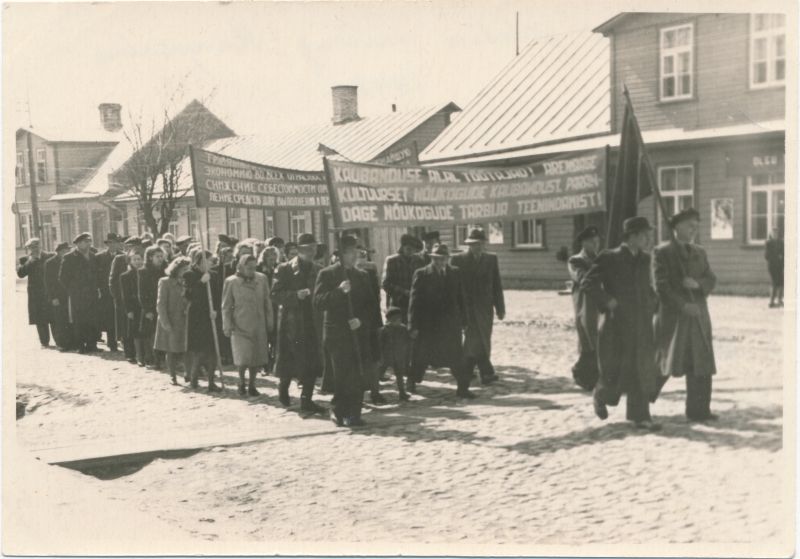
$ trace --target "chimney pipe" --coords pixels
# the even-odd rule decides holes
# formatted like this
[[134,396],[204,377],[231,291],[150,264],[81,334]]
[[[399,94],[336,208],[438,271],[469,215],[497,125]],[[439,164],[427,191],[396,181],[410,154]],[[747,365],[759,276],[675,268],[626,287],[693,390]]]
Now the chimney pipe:
[[395,113],[397,109],[396,104],[393,103],[391,106],[392,112]]
[[102,103],[98,106],[101,122],[104,129],[110,132],[116,132],[122,128],[121,117],[121,105],[116,103]]
[[332,87],[333,115],[332,121],[334,125],[338,125],[357,120],[359,120],[357,102],[357,86],[340,85]]

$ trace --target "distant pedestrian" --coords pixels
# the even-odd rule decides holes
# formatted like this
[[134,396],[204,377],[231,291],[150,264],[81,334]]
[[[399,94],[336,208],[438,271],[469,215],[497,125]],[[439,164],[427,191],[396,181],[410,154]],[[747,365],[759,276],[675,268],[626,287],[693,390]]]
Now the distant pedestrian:
[[[370,330],[370,340],[372,360],[365,371],[371,402],[376,405],[386,404],[386,400],[380,393],[380,379],[384,372],[379,362],[380,346],[378,336],[382,323],[379,312],[377,316],[378,321]],[[357,258],[355,267],[367,273],[374,293],[375,301],[379,309],[381,304],[380,281],[377,266],[370,259],[370,255],[373,251],[360,244],[357,247]]]
[[167,364],[173,384],[177,384],[177,378],[178,364],[185,354],[187,346],[187,317],[188,303],[184,296],[184,282],[183,275],[188,269],[191,263],[188,257],[182,256],[176,256],[170,263],[165,271],[166,277],[159,278],[157,297],[157,318],[154,345],[154,349],[165,353]]
[[73,239],[74,248],[63,257],[59,273],[59,280],[67,291],[69,304],[70,320],[73,330],[73,337],[80,353],[97,352],[97,342],[99,334],[99,306],[100,292],[98,268],[95,255],[91,250],[92,238],[89,233],[81,233]]
[[[268,359],[267,346],[267,332],[274,328],[272,309],[266,276],[256,271],[257,259],[251,254],[246,254],[241,256],[238,262],[236,274],[226,280],[223,288],[222,309],[224,334],[230,338],[234,363],[239,373],[239,394],[254,396],[260,395],[255,386],[257,371]],[[249,370],[249,383],[245,388],[245,374]]]
[[129,362],[136,363],[143,368],[146,364],[146,352],[144,346],[144,340],[141,329],[142,311],[138,296],[139,288],[139,271],[144,265],[144,252],[141,246],[131,245],[128,249],[126,255],[128,262],[128,269],[119,276],[119,300],[117,311],[125,320],[118,332],[122,339],[126,357]]
[[276,236],[271,237],[266,240],[267,246],[278,248],[279,253],[279,257],[278,262],[281,263],[286,261],[285,254],[285,242],[283,238]]
[[650,256],[647,252],[651,242],[651,226],[645,217],[632,217],[623,222],[623,241],[619,247],[602,251],[584,278],[581,287],[605,316],[599,328],[598,343],[599,378],[593,392],[595,414],[602,419],[608,418],[607,405],[617,406],[622,394],[626,394],[626,418],[639,428],[657,431],[661,426],[652,421],[649,408],[650,402],[655,401],[660,387],[659,372],[656,362],[652,323],[656,304],[656,297],[650,282]]
[[653,279],[659,298],[658,312],[654,322],[656,346],[656,358],[664,378],[686,376],[686,416],[691,421],[706,421],[718,418],[710,410],[712,387],[712,376],[716,373],[711,320],[706,299],[716,285],[716,278],[710,266],[705,250],[694,242],[698,230],[700,216],[696,209],[690,208],[681,211],[670,219],[670,225],[673,230],[673,239],[658,246],[653,255]]
[[114,232],[108,234],[104,242],[106,249],[97,253],[96,257],[98,278],[97,282],[100,288],[99,314],[100,318],[100,331],[106,333],[106,344],[109,350],[115,353],[118,349],[114,300],[109,281],[112,264],[116,257],[122,253],[122,238]]
[[154,350],[154,343],[157,319],[157,298],[159,281],[164,275],[163,263],[164,255],[163,250],[156,246],[150,246],[145,251],[145,264],[138,272],[138,295],[141,311],[140,334],[143,340],[145,362],[148,367],[161,368],[160,356],[157,360]]
[[63,257],[70,249],[69,243],[63,242],[56,246],[56,254],[45,261],[44,276],[46,299],[50,307],[51,327],[54,340],[60,351],[68,351],[74,349],[73,335],[69,319],[68,297],[66,291],[58,278],[59,271]]
[[[236,269],[237,263],[234,257],[234,249],[239,243],[238,239],[225,234],[219,234],[216,247],[216,251],[218,262],[211,270],[219,276],[219,298],[222,299],[222,290],[226,279],[236,273]],[[232,363],[232,352],[229,338],[225,336],[219,336],[220,350],[220,354],[223,365],[228,365]],[[217,326],[218,332],[222,332],[222,313],[217,313]]]
[[491,362],[491,339],[495,313],[501,322],[505,316],[505,302],[497,255],[485,251],[487,240],[484,230],[475,228],[470,231],[465,242],[468,246],[468,250],[451,258],[451,265],[459,270],[463,288],[466,322],[464,346],[465,362],[465,373],[471,376],[477,364],[482,384],[487,385],[499,379]]
[[293,242],[286,242],[284,249],[285,257],[286,261],[290,261],[298,255],[298,248],[297,243]]
[[[141,240],[137,235],[123,239],[123,251],[114,257],[107,282],[114,306],[115,328],[118,340],[122,339],[124,357],[131,362],[136,362],[136,350],[133,337],[124,334],[129,328],[129,323],[122,299],[122,293],[121,276],[131,269],[130,264],[130,249],[136,249],[143,256],[144,249],[141,244]],[[134,269],[133,275],[137,274]]]
[[[271,291],[275,278],[276,269],[280,258],[280,251],[277,247],[271,246],[265,246],[258,259],[257,271],[263,274],[267,277],[268,285]],[[269,351],[269,359],[264,367],[265,373],[269,373],[273,372],[277,347],[277,331],[279,304],[273,304],[273,323],[277,326],[268,333]]]
[[28,255],[19,259],[16,272],[19,278],[28,278],[27,287],[27,303],[29,324],[36,326],[38,337],[41,345],[44,349],[49,346],[50,334],[51,306],[48,301],[45,286],[45,261],[52,257],[53,253],[43,252],[39,238],[31,238],[25,245]]
[[176,239],[175,244],[175,251],[174,256],[187,256],[189,247],[194,241],[193,237],[186,235],[182,235]]
[[[221,292],[218,286],[220,282],[219,276],[210,269],[210,252],[198,248],[190,252],[191,269],[184,273],[185,294],[188,304],[186,371],[192,388],[197,388],[201,368],[205,369],[208,381],[208,392],[221,391],[214,381],[217,362],[212,326],[221,308]],[[208,289],[207,284],[211,285],[212,300],[213,306],[209,306]],[[218,339],[224,336],[220,329]]]
[[381,365],[384,370],[391,368],[395,376],[400,400],[405,402],[411,398],[405,389],[404,379],[408,377],[410,366],[412,342],[407,326],[403,321],[405,314],[402,308],[392,306],[386,311],[386,324],[380,328],[379,333],[381,353]]
[[771,292],[769,308],[783,307],[784,283],[784,242],[781,230],[777,228],[773,228],[765,245],[765,258],[768,270],[771,280]]
[[165,237],[156,240],[155,245],[161,248],[164,253],[164,259],[167,264],[175,257],[176,250],[172,240]]
[[576,240],[581,248],[579,252],[568,259],[568,270],[572,283],[572,295],[575,317],[575,324],[578,337],[578,348],[579,356],[577,361],[572,368],[572,375],[576,384],[585,390],[590,391],[594,389],[599,375],[597,359],[598,310],[594,302],[581,287],[582,282],[595,260],[600,247],[600,235],[597,227],[589,226],[579,233]]

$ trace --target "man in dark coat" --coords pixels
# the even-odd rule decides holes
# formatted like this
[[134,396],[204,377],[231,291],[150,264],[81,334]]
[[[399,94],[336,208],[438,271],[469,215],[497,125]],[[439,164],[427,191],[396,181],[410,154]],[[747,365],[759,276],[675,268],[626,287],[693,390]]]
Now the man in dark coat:
[[686,375],[686,416],[691,421],[703,421],[717,419],[710,409],[712,378],[716,370],[712,339],[712,326],[706,299],[715,286],[716,278],[710,267],[705,250],[694,243],[699,224],[699,214],[693,207],[682,211],[672,217],[670,223],[675,238],[658,246],[654,251],[653,264],[653,279],[659,299],[658,313],[654,322],[656,345],[656,357],[663,377]]
[[765,251],[764,255],[771,280],[771,292],[769,308],[783,307],[784,285],[784,243],[783,236],[779,228],[775,227],[771,232],[769,238],[765,244]]
[[568,259],[568,270],[572,282],[572,296],[575,315],[575,323],[578,336],[578,344],[579,358],[572,368],[572,375],[576,384],[586,390],[591,391],[596,385],[599,373],[598,371],[596,347],[597,341],[598,311],[594,303],[580,287],[583,280],[596,258],[600,245],[600,235],[597,227],[589,226],[579,233],[576,240],[581,247],[580,251]]
[[356,267],[358,240],[354,237],[345,234],[340,241],[340,261],[319,271],[314,292],[314,305],[324,313],[323,336],[325,348],[330,356],[334,379],[334,396],[332,401],[331,418],[336,424],[352,427],[362,425],[361,409],[364,390],[369,384],[365,377],[373,360],[371,332],[381,324],[380,310],[369,275]]
[[594,412],[602,419],[609,417],[606,405],[617,405],[622,394],[627,394],[626,417],[638,428],[657,430],[661,427],[652,421],[649,409],[650,402],[655,401],[661,384],[656,363],[652,324],[656,301],[650,280],[650,256],[647,252],[651,241],[651,227],[645,217],[631,217],[623,223],[623,241],[619,247],[601,252],[584,278],[581,287],[594,302],[603,315],[600,322],[598,342],[599,378],[593,393]]
[[273,303],[279,305],[277,333],[277,349],[275,371],[279,378],[279,399],[284,406],[290,406],[289,388],[293,375],[301,385],[301,411],[315,413],[323,413],[327,411],[312,400],[316,378],[322,374],[323,362],[321,339],[322,316],[313,307],[313,292],[321,267],[313,262],[317,244],[313,234],[305,233],[298,237],[298,255],[289,261],[278,266],[275,274],[271,292]]
[[414,343],[411,374],[408,381],[408,391],[414,393],[416,389],[416,384],[422,381],[427,366],[440,367],[448,367],[457,382],[457,397],[474,398],[475,396],[469,389],[471,375],[465,370],[462,341],[462,330],[466,323],[463,289],[460,271],[449,265],[449,249],[445,244],[438,244],[431,252],[431,264],[417,270],[413,276],[409,307],[409,330]]
[[19,278],[28,278],[27,289],[27,300],[29,324],[36,326],[40,343],[43,348],[48,347],[50,340],[50,320],[51,314],[45,288],[44,273],[45,263],[53,254],[42,251],[40,240],[34,237],[25,244],[28,254],[18,260],[17,273]]
[[100,330],[106,333],[106,344],[110,351],[114,352],[118,350],[117,342],[114,298],[112,295],[111,284],[109,280],[113,262],[117,255],[121,255],[122,240],[116,233],[109,233],[105,241],[107,248],[96,255],[98,278],[97,282],[100,289],[99,311],[100,319]]
[[68,298],[65,290],[58,278],[60,266],[64,255],[69,251],[70,245],[66,242],[62,242],[56,248],[56,253],[45,262],[44,275],[46,298],[50,306],[51,318],[51,325],[54,341],[61,351],[73,350],[72,331],[69,321]]
[[128,252],[133,249],[141,249],[141,239],[136,235],[123,240],[123,251],[117,254],[113,258],[108,278],[108,288],[114,305],[115,331],[117,339],[122,339],[124,355],[130,361],[135,361],[136,353],[133,336],[124,335],[128,328],[129,321],[124,307],[122,293],[121,276],[128,271]]
[[90,233],[81,233],[72,241],[75,246],[73,250],[64,255],[59,272],[59,280],[67,291],[71,326],[72,324],[74,340],[80,352],[85,353],[97,351],[96,345],[99,332],[99,325],[98,306],[100,294],[98,267],[95,254],[90,250],[92,239]]
[[387,307],[399,307],[402,311],[402,321],[407,324],[407,316],[411,285],[414,272],[425,265],[422,258],[417,254],[422,248],[422,243],[411,235],[405,234],[401,236],[398,253],[387,257],[384,264],[382,287],[386,294]]
[[472,229],[465,241],[469,248],[466,252],[454,255],[451,259],[451,265],[459,269],[464,290],[464,301],[466,320],[464,347],[465,361],[465,373],[471,376],[477,364],[483,385],[490,384],[498,379],[491,361],[491,338],[495,312],[499,320],[503,320],[505,316],[505,303],[497,256],[494,254],[485,252],[486,238],[483,229]]

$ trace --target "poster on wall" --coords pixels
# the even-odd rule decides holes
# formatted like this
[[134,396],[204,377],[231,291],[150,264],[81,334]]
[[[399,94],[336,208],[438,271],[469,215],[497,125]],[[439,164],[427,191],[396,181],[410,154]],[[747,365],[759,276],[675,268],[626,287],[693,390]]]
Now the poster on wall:
[[728,240],[733,239],[733,198],[719,198],[711,200],[711,240]]

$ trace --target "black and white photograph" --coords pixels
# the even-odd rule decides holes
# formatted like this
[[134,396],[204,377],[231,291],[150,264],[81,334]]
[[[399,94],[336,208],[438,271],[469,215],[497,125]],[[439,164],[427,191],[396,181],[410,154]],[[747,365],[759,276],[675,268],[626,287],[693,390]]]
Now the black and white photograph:
[[2,554],[45,556],[241,556],[792,557],[797,543],[796,333],[798,4],[793,1],[436,0],[266,1],[4,2],[2,11],[3,231],[3,309]]

